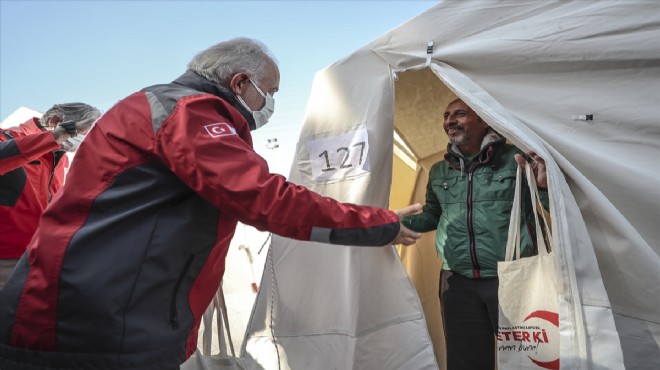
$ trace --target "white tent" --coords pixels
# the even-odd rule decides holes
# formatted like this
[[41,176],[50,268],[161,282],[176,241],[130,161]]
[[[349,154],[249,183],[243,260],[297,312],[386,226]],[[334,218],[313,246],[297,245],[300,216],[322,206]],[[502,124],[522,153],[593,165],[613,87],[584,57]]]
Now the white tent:
[[[24,107],[19,107],[0,123],[0,129],[7,129],[17,127],[21,124],[25,123],[28,120],[35,117],[40,118],[43,116],[43,113]],[[75,152],[66,152],[70,164],[73,159],[75,155]],[[77,137],[75,138],[71,138],[67,140],[68,142],[77,141],[82,141],[84,137]],[[65,173],[68,173],[69,167],[65,167]]]
[[0,123],[0,129],[5,129],[17,126],[34,117],[41,117],[42,113],[36,111],[29,108],[24,107],[20,107],[1,122]]
[[[660,3],[656,1],[445,1],[316,74],[290,177],[292,181],[339,200],[394,208],[423,199],[428,169],[442,156],[446,143],[439,121],[443,110],[452,97],[459,96],[500,133],[524,150],[532,149],[547,160],[550,203],[560,281],[560,361],[562,369],[657,369],[660,363],[660,226],[660,171]],[[415,246],[400,249],[402,264],[394,248],[343,248],[274,238],[239,363],[246,368],[281,369],[433,369],[445,367],[436,287],[439,263],[430,234]]]

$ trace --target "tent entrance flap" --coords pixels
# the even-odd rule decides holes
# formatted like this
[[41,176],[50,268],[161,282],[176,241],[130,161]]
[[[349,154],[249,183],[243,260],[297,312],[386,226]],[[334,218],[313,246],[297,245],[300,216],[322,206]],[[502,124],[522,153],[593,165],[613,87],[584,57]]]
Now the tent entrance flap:
[[[396,135],[403,143],[407,150],[394,150],[392,165],[392,182],[389,203],[390,209],[398,209],[414,203],[424,203],[426,185],[430,168],[436,162],[442,159],[447,145],[447,140],[442,128],[444,108],[457,97],[445,84],[441,82],[429,68],[397,72],[394,88],[395,92],[394,113],[394,130]],[[414,246],[402,247],[397,248],[402,263],[420,299],[430,336],[432,340],[435,354],[440,369],[444,369],[446,360],[444,332],[439,295],[439,283],[442,261],[435,250],[435,231],[423,235]],[[414,161],[415,167],[408,164],[409,160]]]

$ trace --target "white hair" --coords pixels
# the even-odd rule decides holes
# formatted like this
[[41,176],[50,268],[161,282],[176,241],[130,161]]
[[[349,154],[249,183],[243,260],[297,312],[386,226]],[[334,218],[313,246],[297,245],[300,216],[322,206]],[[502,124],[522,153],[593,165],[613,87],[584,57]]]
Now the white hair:
[[257,83],[261,82],[265,72],[265,67],[268,61],[277,62],[271,51],[260,41],[244,37],[240,37],[219,43],[199,53],[192,59],[188,65],[188,69],[193,71],[211,81],[222,85],[227,86],[231,78],[237,73],[243,72],[246,73]]
[[94,122],[102,115],[101,111],[94,107],[84,103],[75,102],[75,103],[56,104],[46,111],[39,120],[40,124],[44,126],[47,126],[50,119],[55,116],[59,117],[63,122],[72,120],[78,123],[87,120]]

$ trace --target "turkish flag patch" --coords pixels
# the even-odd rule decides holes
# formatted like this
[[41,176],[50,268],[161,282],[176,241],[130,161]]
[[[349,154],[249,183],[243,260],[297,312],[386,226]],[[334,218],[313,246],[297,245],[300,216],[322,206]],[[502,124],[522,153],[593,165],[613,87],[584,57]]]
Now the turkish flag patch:
[[227,123],[215,123],[211,124],[204,126],[204,127],[209,135],[213,138],[217,138],[218,137],[235,135],[237,134],[235,129]]

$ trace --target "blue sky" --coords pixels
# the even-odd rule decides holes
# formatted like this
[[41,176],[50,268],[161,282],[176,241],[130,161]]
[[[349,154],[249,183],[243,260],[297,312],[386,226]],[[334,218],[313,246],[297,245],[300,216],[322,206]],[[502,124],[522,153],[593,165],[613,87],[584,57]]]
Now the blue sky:
[[270,124],[262,129],[272,136],[299,132],[314,73],[344,57],[386,32],[435,5],[436,1],[30,1],[0,0],[0,121],[22,106],[43,112],[55,103],[82,101],[106,111],[116,102],[135,91],[149,85],[169,82],[183,73],[188,62],[196,53],[220,41],[240,35],[259,39],[269,46],[278,59],[281,71],[280,92],[275,95],[276,110]]

